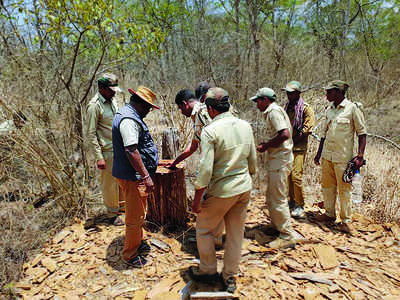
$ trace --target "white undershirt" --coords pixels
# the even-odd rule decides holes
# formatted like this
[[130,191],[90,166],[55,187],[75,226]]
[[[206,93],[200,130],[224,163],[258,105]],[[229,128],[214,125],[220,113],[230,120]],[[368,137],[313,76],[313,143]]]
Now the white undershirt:
[[123,141],[123,143],[125,147],[138,144],[139,137],[142,130],[142,127],[135,120],[128,118],[126,118],[121,121],[120,126],[120,131]]

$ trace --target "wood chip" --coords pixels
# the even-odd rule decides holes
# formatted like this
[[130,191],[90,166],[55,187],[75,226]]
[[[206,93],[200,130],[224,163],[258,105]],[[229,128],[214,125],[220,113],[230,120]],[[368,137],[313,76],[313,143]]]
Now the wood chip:
[[57,263],[53,260],[47,257],[45,259],[44,257],[41,261],[42,266],[43,266],[51,273],[52,273],[57,270]]
[[363,256],[351,253],[346,252],[345,254],[349,257],[349,258],[354,259],[360,262],[368,263],[368,264],[372,263],[371,260],[368,259]]
[[298,279],[309,280],[309,281],[321,283],[329,285],[333,285],[332,281],[321,276],[321,274],[313,273],[288,273],[288,275],[296,279]]
[[176,274],[172,276],[171,277],[164,279],[153,287],[153,288],[149,293],[147,297],[151,299],[155,296],[162,293],[170,291],[176,283],[178,283],[181,279],[179,275]]
[[371,242],[383,236],[383,232],[381,231],[380,231],[373,233],[369,234],[363,238],[368,242]]
[[336,252],[334,248],[332,246],[321,244],[317,244],[319,245],[314,245],[312,248],[323,269],[330,269],[336,267],[339,263],[336,256]]
[[232,299],[236,299],[238,300],[239,298],[238,296],[234,296],[233,294],[225,292],[195,292],[190,295],[190,299],[193,300],[217,300]]
[[396,224],[392,226],[391,229],[392,232],[395,239],[400,240],[400,230],[399,226],[397,226]]
[[162,250],[166,252],[170,250],[172,248],[169,245],[164,242],[154,238],[151,238],[150,241],[151,245],[152,244],[161,250]]
[[141,291],[136,291],[132,300],[144,300],[146,299],[147,291],[143,290],[139,290]]
[[41,283],[46,279],[49,274],[49,273],[46,268],[45,268],[37,267],[39,268],[35,268],[35,269],[34,277],[32,281],[34,283]]
[[53,238],[53,242],[56,244],[60,243],[62,241],[68,236],[71,234],[71,231],[67,230],[64,230],[60,232]]
[[303,292],[303,296],[305,300],[313,300],[319,297],[321,292],[314,288],[306,288]]

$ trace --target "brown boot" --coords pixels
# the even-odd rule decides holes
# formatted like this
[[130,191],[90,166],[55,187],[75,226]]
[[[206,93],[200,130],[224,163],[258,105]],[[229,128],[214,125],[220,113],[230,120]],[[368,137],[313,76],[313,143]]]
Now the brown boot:
[[315,219],[316,221],[321,222],[335,222],[336,218],[332,217],[329,216],[325,214],[322,214],[315,217]]

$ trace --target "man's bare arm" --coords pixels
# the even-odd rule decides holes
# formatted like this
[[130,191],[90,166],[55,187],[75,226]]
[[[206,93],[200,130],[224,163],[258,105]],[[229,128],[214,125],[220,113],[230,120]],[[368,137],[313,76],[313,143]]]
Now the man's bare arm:
[[139,152],[137,149],[137,145],[132,145],[125,147],[125,152],[132,166],[140,175],[143,179],[143,181],[146,187],[146,192],[149,193],[153,192],[154,188],[154,184],[147,170],[144,165]]
[[279,146],[285,141],[290,138],[290,133],[288,129],[281,129],[276,136],[268,141],[269,142],[264,142],[260,143],[256,150],[259,152],[264,152],[270,148],[275,148]]

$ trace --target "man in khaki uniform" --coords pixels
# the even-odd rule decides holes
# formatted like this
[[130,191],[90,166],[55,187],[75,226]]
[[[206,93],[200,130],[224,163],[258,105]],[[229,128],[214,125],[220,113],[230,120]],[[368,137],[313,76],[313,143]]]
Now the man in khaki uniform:
[[[206,104],[196,99],[204,98],[209,88],[208,84],[206,82],[202,82],[196,90],[199,96],[195,96],[191,90],[185,89],[178,92],[175,98],[175,102],[183,115],[191,119],[193,123],[193,134],[191,143],[168,167],[174,170],[178,164],[196,152],[199,147],[201,140],[201,135],[202,129],[210,123],[211,119],[208,114]],[[218,227],[215,244],[216,249],[223,249],[223,240],[224,222],[222,220]],[[204,88],[207,91],[204,93]]]
[[193,130],[194,130],[191,143],[173,162],[169,167],[173,169],[181,162],[192,155],[199,147],[201,134],[203,127],[207,125],[211,122],[211,118],[208,114],[207,109],[205,104],[198,101],[192,91],[187,89],[185,89],[178,92],[175,98],[175,102],[182,114],[186,117],[191,119],[193,123]]
[[[219,225],[224,220],[226,229],[226,236],[224,260],[224,265],[221,276],[222,282],[227,291],[232,293],[236,290],[235,276],[238,272],[243,238],[247,206],[249,201],[252,182],[250,175],[255,173],[256,167],[256,153],[251,126],[245,121],[234,117],[229,111],[230,106],[228,93],[220,88],[212,88],[207,92],[205,101],[209,115],[213,119],[211,123],[203,129],[201,136],[201,156],[198,176],[195,183],[195,196],[192,205],[192,209],[198,216],[196,227],[197,244],[200,257],[200,267],[191,267],[188,272],[194,280],[212,282],[218,279],[216,254],[215,249],[215,240]],[[202,196],[206,190],[206,195]]]
[[124,225],[123,219],[119,215],[120,209],[123,209],[123,201],[120,201],[120,196],[118,184],[112,174],[113,158],[112,135],[112,123],[114,115],[117,111],[118,107],[114,97],[116,93],[120,91],[118,84],[118,78],[113,74],[105,73],[98,81],[98,91],[88,104],[87,109],[87,116],[88,120],[87,131],[88,146],[94,153],[98,168],[101,173],[101,184],[103,195],[104,203],[111,218],[110,221],[115,225]]
[[276,93],[271,89],[266,87],[258,90],[255,96],[249,99],[257,103],[257,107],[264,115],[267,129],[265,141],[260,143],[257,148],[258,152],[262,153],[266,151],[268,153],[266,166],[267,172],[267,189],[266,200],[272,222],[271,227],[279,231],[280,236],[268,245],[272,248],[279,248],[288,246],[295,243],[295,234],[292,229],[290,217],[289,207],[287,199],[287,184],[288,176],[292,167],[293,157],[292,148],[293,148],[291,124],[289,118],[283,108],[276,104]]
[[304,163],[307,152],[308,138],[312,131],[314,124],[314,113],[311,107],[305,102],[301,96],[302,90],[302,85],[296,81],[291,81],[281,90],[286,91],[288,102],[285,106],[285,110],[289,117],[293,132],[293,153],[294,157],[293,166],[288,178],[289,192],[289,206],[293,208],[290,215],[295,218],[305,218],[304,205],[304,197],[302,184]]
[[354,230],[350,224],[352,220],[351,187],[351,183],[346,183],[341,179],[349,161],[353,157],[354,139],[355,132],[358,137],[358,153],[354,160],[358,170],[363,163],[366,144],[366,136],[367,132],[363,114],[357,106],[346,98],[346,92],[349,86],[346,82],[338,80],[330,82],[325,89],[327,99],[331,104],[326,112],[326,119],[323,129],[322,137],[319,146],[318,151],[314,159],[315,165],[320,165],[321,154],[322,156],[322,181],[321,183],[326,213],[317,219],[321,221],[334,222],[336,219],[336,211],[335,206],[338,193],[340,204],[340,217],[342,222],[338,226],[339,230],[347,233],[354,234]]

